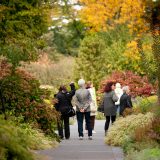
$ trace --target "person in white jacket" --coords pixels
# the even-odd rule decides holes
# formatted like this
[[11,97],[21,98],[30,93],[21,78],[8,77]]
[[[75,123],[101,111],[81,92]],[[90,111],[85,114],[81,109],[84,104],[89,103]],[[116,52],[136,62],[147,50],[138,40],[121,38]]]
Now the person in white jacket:
[[[97,112],[96,114],[97,110],[97,105],[96,94],[95,87],[93,87],[93,83],[90,81],[89,80],[86,84],[86,89],[88,89],[90,93],[92,101],[90,104],[91,111],[90,118],[91,125],[92,131],[92,133],[96,133],[94,129],[95,123],[95,119]],[[88,130],[87,127],[86,125],[86,130]]]
[[123,93],[123,90],[121,88],[121,84],[120,83],[116,83],[116,84],[115,88],[116,86],[115,91],[114,89],[116,96],[117,94],[118,100],[119,101],[115,102],[115,104],[117,108],[117,113],[119,116],[120,108],[120,99]]

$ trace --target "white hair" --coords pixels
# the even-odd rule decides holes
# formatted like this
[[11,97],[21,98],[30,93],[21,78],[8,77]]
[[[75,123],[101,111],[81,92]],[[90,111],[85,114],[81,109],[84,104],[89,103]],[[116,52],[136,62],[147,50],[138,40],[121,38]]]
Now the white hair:
[[127,92],[129,90],[129,86],[125,86],[122,88],[123,92]]
[[121,84],[120,83],[116,83],[115,87],[116,85],[116,88],[121,88]]
[[79,79],[78,84],[81,88],[82,87],[85,85],[85,80],[83,79]]

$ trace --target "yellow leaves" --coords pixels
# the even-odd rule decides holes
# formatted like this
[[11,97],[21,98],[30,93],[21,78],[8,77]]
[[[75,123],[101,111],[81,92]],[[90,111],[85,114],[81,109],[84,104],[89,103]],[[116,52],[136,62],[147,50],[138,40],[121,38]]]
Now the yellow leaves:
[[[106,26],[107,21],[113,17],[115,12],[118,0],[112,1],[114,0],[89,0],[79,0],[84,4],[84,8],[79,13],[82,20],[85,23],[90,27],[91,31],[95,31],[106,30],[107,28],[107,24]],[[116,7],[113,7],[114,6]]]
[[142,0],[125,0],[127,1],[123,1],[123,3],[121,5],[121,10],[120,14],[119,23],[127,23],[129,28],[132,34],[133,32],[140,33],[145,31],[149,28],[148,27],[146,24],[144,18],[143,20],[143,16],[145,12],[145,6],[146,8],[144,1]]
[[135,41],[131,41],[131,42],[127,44],[127,48],[124,54],[125,56],[132,60],[140,60],[140,57],[139,52],[137,46],[137,42]]
[[145,15],[146,1],[142,0],[80,0],[80,1],[84,6],[84,7],[80,12],[80,16],[83,22],[84,22],[90,27],[91,31],[98,31],[105,30],[109,27],[113,26],[117,23],[126,23],[130,29],[130,30],[133,34],[135,32],[140,34],[145,31],[148,30],[148,26],[143,18],[144,13]]

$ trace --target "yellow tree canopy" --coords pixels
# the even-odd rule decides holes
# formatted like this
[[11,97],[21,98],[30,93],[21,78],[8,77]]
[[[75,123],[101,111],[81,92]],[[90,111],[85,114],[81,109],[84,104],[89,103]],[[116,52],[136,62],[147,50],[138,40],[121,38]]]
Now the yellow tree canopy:
[[131,30],[133,32],[141,33],[149,29],[149,25],[147,24],[145,20],[144,15],[146,15],[146,8],[148,5],[152,7],[153,3],[152,0],[80,0],[84,7],[83,8],[80,12],[80,16],[82,20],[90,29],[90,31],[98,31],[105,30],[110,27],[114,27],[115,24],[124,23],[128,25],[128,26]]

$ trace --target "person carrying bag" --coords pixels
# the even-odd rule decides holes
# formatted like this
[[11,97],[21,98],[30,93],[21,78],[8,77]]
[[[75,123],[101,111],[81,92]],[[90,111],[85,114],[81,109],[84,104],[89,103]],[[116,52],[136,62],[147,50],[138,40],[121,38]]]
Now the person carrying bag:
[[[56,96],[56,98],[58,101],[55,106],[56,110],[61,113],[60,122],[58,122],[58,133],[61,139],[63,139],[65,134],[65,138],[68,139],[70,138],[70,134],[69,119],[70,116],[74,116],[75,114],[75,112],[71,103],[72,97],[74,96],[75,92],[75,87],[74,83],[70,83],[71,91],[67,91],[67,90],[66,86],[62,85],[60,86],[59,91]],[[64,134],[63,131],[63,125],[64,127]]]

